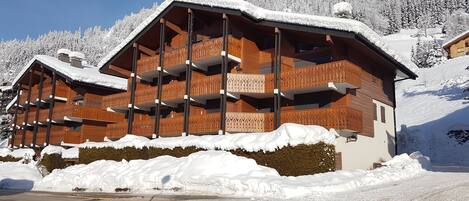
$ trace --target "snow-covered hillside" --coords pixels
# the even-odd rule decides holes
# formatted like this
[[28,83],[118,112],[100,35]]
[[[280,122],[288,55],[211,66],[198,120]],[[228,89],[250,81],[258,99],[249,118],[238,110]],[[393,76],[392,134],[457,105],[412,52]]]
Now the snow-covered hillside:
[[[469,102],[464,100],[463,93],[464,89],[469,87],[469,70],[465,70],[469,65],[469,56],[447,60],[433,68],[425,69],[413,69],[419,77],[417,80],[409,80],[398,82],[396,86],[397,110],[396,108],[397,122],[397,129],[399,132],[398,145],[398,151],[401,153],[405,152],[410,153],[417,150],[431,157],[434,164],[449,165],[469,165],[469,157],[466,156],[469,151],[469,143],[459,144],[453,139],[448,137],[447,134],[449,130],[469,129]],[[385,37],[391,46],[395,48],[404,55],[410,57],[410,50],[417,40],[414,36],[416,30],[405,30],[397,34],[392,35]],[[432,35],[439,37],[438,32],[434,32]]]

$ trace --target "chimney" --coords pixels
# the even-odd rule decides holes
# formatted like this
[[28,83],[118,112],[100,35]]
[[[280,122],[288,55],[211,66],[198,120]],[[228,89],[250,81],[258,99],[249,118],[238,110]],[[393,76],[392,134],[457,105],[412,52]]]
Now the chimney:
[[62,48],[62,49],[57,50],[57,57],[60,61],[69,63],[70,61],[69,56],[71,52],[70,50]]
[[72,52],[69,54],[70,60],[70,62],[71,66],[81,68],[83,67],[82,62],[84,60],[85,56],[83,53],[79,52]]

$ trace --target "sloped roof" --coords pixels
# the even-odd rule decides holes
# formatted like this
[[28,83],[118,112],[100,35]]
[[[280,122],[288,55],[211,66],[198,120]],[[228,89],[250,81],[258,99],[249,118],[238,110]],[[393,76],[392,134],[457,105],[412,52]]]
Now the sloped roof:
[[83,68],[72,67],[69,63],[61,61],[54,57],[43,55],[35,55],[15,78],[12,85],[16,85],[17,83],[32,66],[37,62],[41,63],[44,67],[56,72],[60,76],[62,76],[71,81],[79,82],[112,89],[123,90],[127,90],[127,80],[122,78],[101,73],[100,73],[98,68],[93,66],[83,65]]
[[120,52],[137,39],[148,26],[157,21],[161,13],[175,4],[182,6],[196,5],[214,8],[218,8],[238,11],[247,16],[253,19],[257,22],[265,21],[282,23],[299,25],[336,31],[356,34],[359,39],[363,39],[367,44],[381,53],[392,62],[396,64],[403,73],[412,78],[418,77],[408,68],[415,68],[415,64],[402,57],[392,49],[388,47],[378,34],[364,24],[356,20],[321,16],[308,15],[304,14],[274,11],[258,7],[248,2],[240,0],[165,0],[154,12],[129,34],[129,36],[125,39],[111,51],[99,62],[98,66],[100,69],[109,64]]
[[462,39],[467,38],[465,37],[469,37],[469,30],[468,30],[464,32],[447,41],[443,44],[443,48],[447,49],[450,46],[455,43],[456,43]]

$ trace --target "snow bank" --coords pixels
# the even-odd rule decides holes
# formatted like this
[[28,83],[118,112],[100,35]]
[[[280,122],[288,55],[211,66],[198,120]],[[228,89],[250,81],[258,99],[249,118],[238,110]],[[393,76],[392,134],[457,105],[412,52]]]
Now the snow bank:
[[44,148],[41,152],[41,156],[44,156],[44,154],[48,154],[49,155],[53,154],[57,154],[61,155],[62,158],[66,159],[74,158],[78,158],[79,152],[78,148],[76,147],[66,149],[60,146],[48,145],[48,146]]
[[33,163],[28,164],[24,164],[16,162],[2,162],[0,165],[0,189],[4,189],[27,190],[31,190],[36,182],[40,181],[42,178],[41,174],[38,171]]
[[375,170],[365,170],[343,171],[296,177],[288,177],[280,176],[274,169],[257,165],[254,160],[234,155],[228,152],[212,150],[194,153],[186,157],[178,158],[163,156],[148,160],[133,160],[129,162],[124,160],[120,162],[100,160],[86,165],[75,165],[62,170],[56,170],[35,185],[34,190],[61,191],[71,191],[74,187],[85,188],[89,191],[97,191],[114,192],[116,188],[128,188],[133,192],[154,192],[158,189],[165,191],[180,189],[179,193],[202,193],[259,197],[291,198],[300,197],[310,197],[321,194],[354,190],[361,187],[386,183],[412,177],[424,171],[420,161],[426,161],[424,157],[418,154],[411,156],[405,154],[397,156],[382,167]]
[[0,156],[4,157],[6,156],[10,156],[16,158],[22,158],[26,156],[29,158],[31,158],[35,155],[35,151],[32,149],[27,148],[15,149],[12,152],[10,149],[2,148],[4,149],[0,149]]
[[469,166],[469,157],[463,153],[469,153],[469,143],[462,144],[458,144],[454,139],[448,138],[447,133],[451,130],[469,130],[469,112],[468,101],[464,99],[464,89],[469,87],[469,70],[465,70],[469,65],[469,56],[464,56],[448,60],[432,68],[416,70],[420,78],[414,81],[408,81],[398,82],[396,86],[396,96],[397,106],[396,111],[397,129],[399,132],[398,141],[398,151],[410,153],[420,150],[423,154],[431,157],[434,164],[442,165],[465,166]]
[[74,159],[79,158],[79,148],[77,147],[72,147],[74,148],[70,148],[62,151],[62,158],[67,159]]
[[320,126],[316,126],[288,123],[282,125],[275,131],[263,133],[249,133],[221,135],[188,136],[182,137],[160,138],[150,140],[144,137],[132,135],[127,135],[119,140],[112,142],[88,142],[82,144],[78,147],[87,148],[112,147],[116,148],[133,147],[139,148],[146,147],[151,147],[171,149],[178,147],[196,147],[208,150],[228,150],[241,149],[250,152],[264,151],[265,152],[271,152],[287,146],[295,146],[300,144],[304,144],[308,145],[323,142],[327,144],[334,144],[336,132],[332,130],[329,131]]
[[48,145],[48,146],[44,148],[41,152],[41,157],[45,155],[46,154],[50,155],[55,154],[59,154],[60,156],[65,149],[64,148],[60,146]]

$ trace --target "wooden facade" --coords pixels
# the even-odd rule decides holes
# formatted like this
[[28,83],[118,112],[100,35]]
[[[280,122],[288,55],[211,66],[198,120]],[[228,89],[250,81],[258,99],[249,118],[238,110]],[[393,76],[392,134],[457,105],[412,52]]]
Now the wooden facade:
[[[127,79],[127,91],[112,90],[92,85],[83,86],[59,76],[40,63],[34,64],[15,87],[19,92],[15,106],[11,111],[15,113],[13,144],[17,146],[68,143],[80,143],[86,141],[102,141],[105,136],[110,139],[119,139],[128,133],[152,138],[179,136],[271,131],[284,123],[315,125],[370,137],[375,136],[373,124],[375,112],[373,99],[395,108],[394,80],[402,68],[375,47],[348,33],[318,28],[312,28],[284,23],[266,22],[260,23],[234,10],[207,8],[179,2],[165,10],[100,69],[101,73]],[[403,71],[409,78],[416,77],[409,71]]]
[[467,31],[457,36],[444,44],[443,47],[447,52],[448,54],[448,59],[450,59],[455,58],[460,56],[469,55],[469,31]]
[[[24,73],[13,87],[19,92],[15,101],[14,106],[10,108],[10,112],[15,114],[12,124],[13,126],[13,133],[10,143],[17,147],[41,147],[51,144],[57,145],[64,144],[75,144],[82,143],[86,141],[103,141],[106,133],[107,124],[123,121],[124,115],[103,110],[103,97],[117,91],[114,89],[108,89],[91,84],[79,83],[72,81],[58,73],[54,70],[54,66],[48,66],[36,60]],[[69,68],[77,68],[70,65]]]
[[103,98],[104,107],[126,114],[126,118],[134,118],[117,124],[108,125],[107,136],[112,139],[117,139],[128,133],[149,137],[164,137],[192,135],[271,131],[283,123],[313,124],[372,137],[374,133],[373,126],[373,98],[394,107],[394,79],[396,75],[396,66],[374,49],[354,38],[328,33],[325,29],[322,33],[294,30],[285,25],[260,25],[242,15],[230,14],[221,10],[208,11],[202,8],[189,6],[174,6],[162,14],[114,58],[102,68],[100,72],[127,78],[129,91],[110,95]]

